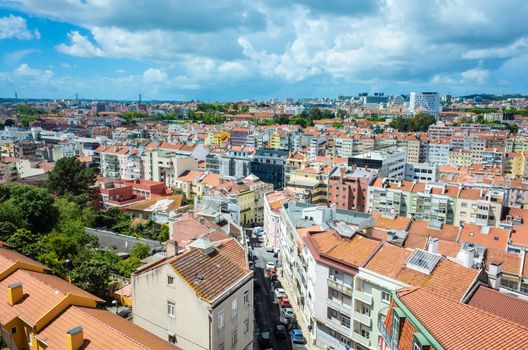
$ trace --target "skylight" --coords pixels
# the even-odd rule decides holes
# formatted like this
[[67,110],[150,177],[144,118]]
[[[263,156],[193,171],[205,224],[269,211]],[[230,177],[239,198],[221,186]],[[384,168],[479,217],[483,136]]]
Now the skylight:
[[427,251],[416,249],[407,261],[406,266],[407,267],[416,271],[427,274],[429,275],[432,271],[438,262],[440,260],[441,256],[437,254],[431,253]]

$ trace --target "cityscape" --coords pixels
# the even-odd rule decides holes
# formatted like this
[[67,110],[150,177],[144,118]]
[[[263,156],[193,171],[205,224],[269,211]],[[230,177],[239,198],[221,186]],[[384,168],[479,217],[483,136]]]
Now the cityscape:
[[528,7],[521,1],[490,2],[350,1],[223,1],[218,3],[177,1],[60,1],[0,0],[0,215],[0,350],[160,349],[223,350],[363,350],[524,349],[528,347],[528,61]]

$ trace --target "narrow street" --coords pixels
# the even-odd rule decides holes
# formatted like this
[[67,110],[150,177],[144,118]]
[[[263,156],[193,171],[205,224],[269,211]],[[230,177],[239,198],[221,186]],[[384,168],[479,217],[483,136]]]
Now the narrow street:
[[267,331],[271,332],[272,336],[273,349],[285,349],[289,350],[292,349],[290,338],[282,339],[278,339],[273,331],[274,326],[280,323],[279,310],[279,306],[273,302],[273,292],[270,285],[269,279],[265,277],[264,273],[266,264],[269,260],[275,262],[275,258],[273,257],[273,253],[266,252],[264,246],[257,246],[256,240],[251,240],[254,245],[253,255],[256,257],[255,264],[255,288],[254,292],[255,322],[256,320],[254,350],[261,349],[259,341],[259,333]]

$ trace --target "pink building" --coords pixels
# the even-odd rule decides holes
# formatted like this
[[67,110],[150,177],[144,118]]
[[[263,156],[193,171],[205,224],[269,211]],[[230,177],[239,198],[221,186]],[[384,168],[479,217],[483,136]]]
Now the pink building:
[[266,244],[278,249],[280,245],[279,231],[280,229],[280,210],[284,204],[295,200],[295,194],[292,192],[285,189],[280,191],[275,191],[267,194],[264,199],[264,224],[263,229],[266,241]]
[[366,208],[368,189],[369,184],[371,184],[377,176],[377,171],[372,169],[360,168],[353,169],[353,168],[346,166],[341,166],[335,168],[330,175],[328,185],[328,204],[330,205],[335,203],[338,209],[352,210],[364,212]]

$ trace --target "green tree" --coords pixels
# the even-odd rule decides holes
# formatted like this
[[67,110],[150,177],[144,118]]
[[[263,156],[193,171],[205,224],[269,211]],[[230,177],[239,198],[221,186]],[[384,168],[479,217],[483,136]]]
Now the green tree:
[[70,275],[73,283],[74,283],[81,288],[89,292],[99,296],[105,296],[108,291],[108,287],[110,280],[110,268],[105,261],[98,259],[90,259],[82,261],[72,270]]
[[34,187],[29,185],[16,184],[9,186],[9,199],[0,205],[0,221],[8,221],[14,224],[16,227],[25,228],[35,232],[49,232],[55,224],[57,220],[57,209],[53,206],[54,198],[48,193],[46,189]]
[[48,177],[47,186],[49,191],[61,196],[68,194],[75,196],[84,196],[87,201],[90,193],[90,187],[94,185],[95,181],[95,175],[93,169],[88,168],[85,164],[81,162],[75,157],[66,157],[58,160],[55,165],[54,169],[49,173]]
[[344,123],[342,122],[336,122],[332,123],[332,126],[337,129],[340,129],[344,127]]
[[16,231],[16,227],[12,222],[6,221],[1,221],[0,224],[0,241],[7,241]]
[[149,256],[150,256],[152,250],[150,246],[144,243],[136,243],[132,248],[130,254],[130,256],[136,258],[140,260],[144,259]]
[[32,232],[26,229],[17,229],[15,233],[11,235],[11,237],[6,241],[9,245],[22,254],[32,258],[37,258],[39,252],[39,248],[38,244],[40,235]]
[[116,266],[116,270],[115,272],[120,275],[126,277],[130,277],[130,276],[137,268],[141,266],[141,261],[138,257],[130,257],[124,260],[119,261],[117,265]]

